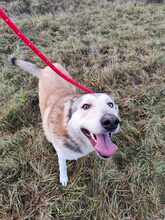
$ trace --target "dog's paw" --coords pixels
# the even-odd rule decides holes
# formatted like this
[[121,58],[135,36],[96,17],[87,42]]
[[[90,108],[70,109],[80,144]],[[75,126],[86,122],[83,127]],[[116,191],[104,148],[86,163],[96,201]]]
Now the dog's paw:
[[68,177],[67,176],[63,176],[61,177],[60,175],[60,182],[62,185],[63,186],[67,186],[68,181]]

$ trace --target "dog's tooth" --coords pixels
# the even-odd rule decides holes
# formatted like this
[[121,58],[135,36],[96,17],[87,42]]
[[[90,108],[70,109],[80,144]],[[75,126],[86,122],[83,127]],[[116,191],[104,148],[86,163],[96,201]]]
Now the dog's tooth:
[[92,139],[96,140],[96,136],[92,133],[91,132]]

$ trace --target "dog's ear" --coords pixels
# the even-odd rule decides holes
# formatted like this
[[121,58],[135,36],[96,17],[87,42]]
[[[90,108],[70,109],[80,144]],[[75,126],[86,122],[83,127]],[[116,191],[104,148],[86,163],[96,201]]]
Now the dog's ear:
[[68,111],[68,120],[70,120],[73,114],[77,109],[78,103],[80,102],[81,96],[82,95],[77,94],[79,95],[74,96],[70,99]]
[[118,115],[119,113],[119,108],[117,104],[115,104],[115,108],[117,112]]

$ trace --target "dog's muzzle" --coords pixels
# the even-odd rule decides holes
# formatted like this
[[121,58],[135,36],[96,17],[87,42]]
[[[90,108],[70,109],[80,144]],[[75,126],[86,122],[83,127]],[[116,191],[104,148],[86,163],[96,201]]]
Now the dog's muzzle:
[[108,132],[112,132],[116,130],[118,126],[120,121],[119,120],[115,115],[111,114],[105,114],[101,119],[101,124],[106,131]]

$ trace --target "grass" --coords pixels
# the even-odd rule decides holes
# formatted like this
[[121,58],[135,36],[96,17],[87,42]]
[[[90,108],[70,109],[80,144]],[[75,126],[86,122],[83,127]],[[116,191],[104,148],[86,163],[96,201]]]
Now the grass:
[[10,15],[22,29],[26,35],[30,37],[48,57],[61,63],[82,83],[92,88],[96,91],[107,91],[113,93],[120,107],[121,117],[123,121],[121,133],[114,138],[120,149],[118,154],[110,161],[101,161],[94,153],[76,162],[68,162],[70,181],[66,189],[60,186],[58,180],[58,167],[56,154],[52,147],[46,140],[43,133],[38,105],[37,80],[30,76],[22,73],[18,68],[11,67],[7,62],[7,56],[14,52],[18,57],[25,57],[41,66],[44,66],[35,55],[0,21],[0,101],[1,105],[0,112],[0,219],[4,220],[13,219],[43,220],[58,219],[127,220],[156,220],[165,218],[165,109],[165,42],[165,5],[128,4],[116,4],[106,1],[89,0],[80,2],[75,0],[49,2],[45,0],[40,3],[36,0],[24,1],[14,1],[2,2],[7,7]]

